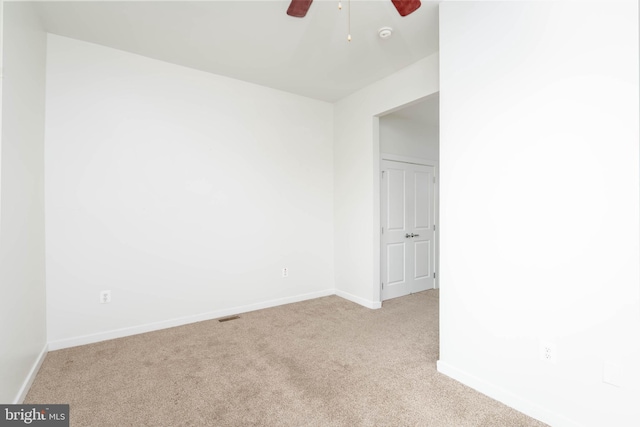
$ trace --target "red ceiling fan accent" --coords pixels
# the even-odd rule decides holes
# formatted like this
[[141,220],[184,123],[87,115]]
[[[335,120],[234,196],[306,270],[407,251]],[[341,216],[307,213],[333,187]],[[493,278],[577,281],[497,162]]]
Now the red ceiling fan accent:
[[313,0],[292,0],[286,13],[291,16],[300,18],[304,17],[307,13],[310,7]]
[[406,16],[412,13],[419,8],[421,4],[420,0],[392,0],[392,2],[401,16]]
[[[301,18],[306,16],[313,0],[291,0],[287,13],[288,15]],[[391,0],[394,5],[401,16],[406,16],[412,13],[421,6],[421,0]]]

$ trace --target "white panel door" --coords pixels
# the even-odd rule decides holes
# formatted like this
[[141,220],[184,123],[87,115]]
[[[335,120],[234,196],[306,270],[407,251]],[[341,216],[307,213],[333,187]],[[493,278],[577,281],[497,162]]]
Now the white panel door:
[[433,288],[435,283],[434,276],[435,252],[434,232],[435,226],[435,167],[422,165],[383,160],[382,165],[383,174],[382,179],[381,211],[382,234],[381,242],[382,290],[382,301]]

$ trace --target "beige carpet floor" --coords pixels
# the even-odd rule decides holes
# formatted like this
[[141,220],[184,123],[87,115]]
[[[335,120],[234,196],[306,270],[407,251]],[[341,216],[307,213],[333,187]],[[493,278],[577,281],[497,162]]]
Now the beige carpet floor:
[[49,353],[24,403],[69,403],[71,426],[345,426],[540,427],[545,425],[487,397],[437,372],[438,344],[438,291],[432,290],[385,302],[381,310],[370,310],[335,296],[328,297],[242,314],[239,319],[226,322],[208,321]]

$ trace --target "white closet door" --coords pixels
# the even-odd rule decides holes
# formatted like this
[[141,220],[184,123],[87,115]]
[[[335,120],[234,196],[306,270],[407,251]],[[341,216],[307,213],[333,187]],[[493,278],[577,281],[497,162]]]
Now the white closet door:
[[382,300],[390,299],[433,288],[435,283],[434,276],[435,250],[434,234],[435,222],[435,194],[434,190],[435,170],[434,166],[428,166],[384,160],[382,164],[383,170],[381,223],[382,221]]

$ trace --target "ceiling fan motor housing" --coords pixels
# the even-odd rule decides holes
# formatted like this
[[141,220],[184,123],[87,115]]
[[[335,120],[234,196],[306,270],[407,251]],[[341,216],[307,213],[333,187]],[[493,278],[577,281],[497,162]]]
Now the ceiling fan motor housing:
[[[311,5],[313,0],[291,0],[291,2],[286,13],[290,16],[302,18],[306,15]],[[421,6],[421,0],[391,0],[398,12],[402,16],[406,16],[412,13]]]

